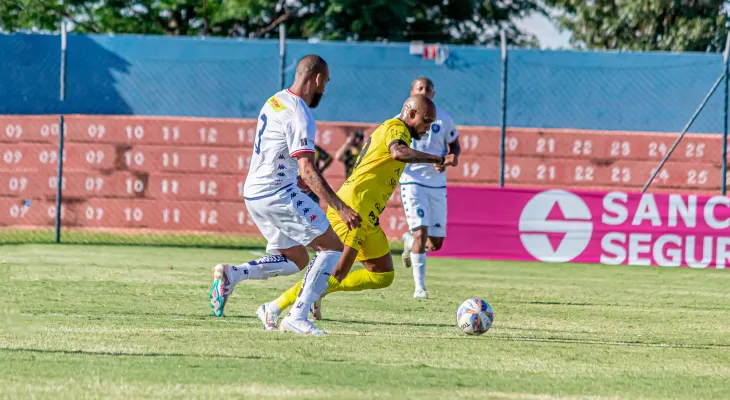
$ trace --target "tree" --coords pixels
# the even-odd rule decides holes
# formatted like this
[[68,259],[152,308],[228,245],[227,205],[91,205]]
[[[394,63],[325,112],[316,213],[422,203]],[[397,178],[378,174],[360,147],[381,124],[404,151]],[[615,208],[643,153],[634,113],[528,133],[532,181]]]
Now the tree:
[[544,12],[538,0],[512,0],[496,2],[492,0],[407,0],[403,1],[383,0],[304,0],[296,2],[261,0],[226,0],[217,19],[221,26],[231,30],[228,34],[255,37],[265,36],[281,22],[286,22],[288,37],[305,37],[319,36],[325,40],[338,40],[399,41],[422,40],[429,42],[473,44],[494,44],[499,41],[499,29],[506,30],[509,42],[520,45],[535,45],[535,38],[519,30],[513,21],[532,12]]
[[575,46],[596,49],[643,50],[688,51],[720,51],[724,48],[727,32],[728,15],[723,11],[724,1],[716,0],[560,0],[545,0],[546,5],[565,11],[559,19],[560,26],[572,32],[572,41]]
[[44,31],[58,31],[62,17],[69,20],[75,33],[122,33],[188,35],[205,35],[258,38],[276,35],[275,28],[282,22],[286,23],[288,36],[292,38],[320,37],[325,40],[342,40],[399,41],[422,40],[434,43],[494,44],[498,42],[499,30],[504,30],[510,43],[521,45],[535,45],[535,38],[519,30],[513,21],[532,12],[543,12],[538,0],[366,0],[102,0],[70,0],[58,1],[36,0],[1,0],[0,5],[0,29],[11,32],[26,29]]
[[149,34],[200,35],[207,27],[207,17],[215,12],[218,3],[212,3],[209,8],[207,0],[75,0],[56,1],[40,0],[1,0],[0,5],[0,28],[9,32],[24,30],[50,32],[59,31],[61,19],[67,19],[72,30],[79,33],[128,33]]

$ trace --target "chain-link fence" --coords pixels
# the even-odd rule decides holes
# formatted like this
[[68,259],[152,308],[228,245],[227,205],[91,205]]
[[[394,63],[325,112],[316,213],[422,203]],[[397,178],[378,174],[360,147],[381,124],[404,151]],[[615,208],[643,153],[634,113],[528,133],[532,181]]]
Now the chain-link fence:
[[[60,39],[50,36],[0,36],[0,41],[19,54],[0,60],[0,83],[15,99],[0,102],[0,243],[53,242],[58,232],[63,243],[113,243],[237,247],[259,247],[265,244],[242,202],[242,190],[251,157],[258,111],[266,98],[279,89],[279,75],[291,84],[297,58],[315,52],[329,61],[332,81],[315,116],[318,121],[317,143],[323,156],[357,155],[357,148],[342,147],[354,131],[368,135],[378,123],[397,114],[414,78],[425,74],[436,82],[436,101],[460,125],[461,165],[448,170],[449,185],[498,185],[502,167],[506,186],[593,188],[629,191],[638,190],[669,148],[673,140],[722,69],[722,58],[711,55],[634,54],[509,51],[508,74],[502,74],[500,50],[455,46],[442,66],[408,53],[408,46],[397,45],[288,42],[283,72],[280,68],[277,42],[127,37],[71,36],[69,40],[66,101],[56,101],[59,89]],[[685,140],[651,188],[687,192],[719,192],[722,135],[723,113],[722,95],[712,97],[694,127],[695,134]],[[407,228],[397,189],[381,217],[381,226],[395,242]],[[504,140],[505,165],[501,166],[500,86],[506,84],[506,134]],[[336,189],[345,179],[345,163],[335,159],[324,174]],[[57,210],[59,138],[63,130],[65,140],[60,215]],[[65,119],[64,130],[58,125],[61,114]],[[54,227],[60,216],[60,232]]]

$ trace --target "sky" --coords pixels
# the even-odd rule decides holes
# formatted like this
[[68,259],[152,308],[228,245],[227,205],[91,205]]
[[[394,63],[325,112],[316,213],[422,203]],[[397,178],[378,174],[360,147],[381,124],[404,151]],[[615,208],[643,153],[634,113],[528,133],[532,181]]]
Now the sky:
[[519,28],[536,36],[540,43],[540,47],[544,49],[567,49],[571,48],[569,43],[570,35],[568,31],[562,32],[547,18],[538,14],[534,14],[516,22]]

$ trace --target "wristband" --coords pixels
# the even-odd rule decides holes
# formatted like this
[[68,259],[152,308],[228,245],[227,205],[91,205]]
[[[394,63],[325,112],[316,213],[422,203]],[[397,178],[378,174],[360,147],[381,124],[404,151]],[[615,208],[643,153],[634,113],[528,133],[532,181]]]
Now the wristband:
[[444,156],[440,156],[443,158],[441,158],[441,162],[438,164],[441,166],[443,166],[445,162],[445,158]]

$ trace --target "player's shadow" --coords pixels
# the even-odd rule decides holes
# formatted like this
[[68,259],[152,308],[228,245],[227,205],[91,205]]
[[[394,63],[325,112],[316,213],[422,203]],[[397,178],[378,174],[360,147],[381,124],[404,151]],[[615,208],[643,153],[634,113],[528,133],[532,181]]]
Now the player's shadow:
[[427,323],[400,322],[367,321],[361,320],[360,321],[352,320],[333,319],[323,318],[322,321],[330,322],[351,324],[368,325],[375,325],[398,326],[428,327],[453,327],[453,324]]

